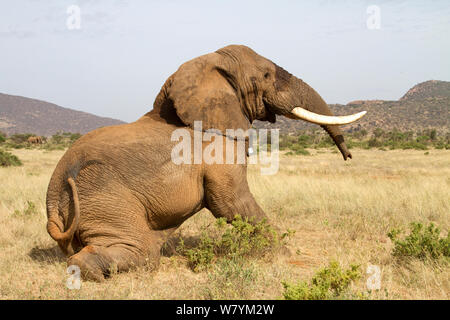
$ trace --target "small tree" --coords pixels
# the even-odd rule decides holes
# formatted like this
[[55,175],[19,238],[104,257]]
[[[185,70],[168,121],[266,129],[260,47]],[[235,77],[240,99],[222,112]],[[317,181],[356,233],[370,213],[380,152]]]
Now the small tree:
[[20,166],[23,164],[22,163],[18,157],[8,152],[1,150],[0,151],[0,165],[1,167],[16,166]]
[[6,135],[2,132],[0,130],[0,143],[4,143],[6,140]]

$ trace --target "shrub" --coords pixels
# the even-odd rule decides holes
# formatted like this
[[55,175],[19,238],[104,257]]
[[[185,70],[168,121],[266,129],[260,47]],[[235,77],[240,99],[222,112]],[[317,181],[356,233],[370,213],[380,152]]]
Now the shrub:
[[4,135],[1,131],[0,133],[0,143],[4,143],[6,140],[6,138],[5,133]]
[[1,150],[0,151],[0,166],[4,167],[13,166],[20,166],[23,164],[22,163],[18,157],[8,152]]
[[448,231],[446,237],[442,238],[440,236],[440,229],[431,223],[425,228],[422,223],[414,222],[411,225],[409,234],[401,239],[398,237],[403,232],[399,229],[394,229],[389,232],[388,236],[394,244],[392,254],[397,257],[413,257],[423,259],[429,257],[434,259],[442,257],[450,257],[450,234]]
[[445,143],[443,141],[439,141],[435,144],[435,148],[438,149],[444,149],[445,147]]
[[[360,130],[345,134],[346,144],[349,149],[357,147],[365,149],[377,148],[386,150],[403,149],[428,150],[428,148],[433,147],[437,149],[450,149],[450,134],[438,134],[437,129],[429,129],[421,132],[405,131],[403,132],[397,129],[386,132],[381,129],[376,128],[370,136],[366,130]],[[295,154],[299,154],[308,155],[306,148],[316,148],[314,149],[336,147],[331,138],[323,132],[314,130],[310,131],[301,130],[295,135],[287,135],[285,134],[280,136],[280,150],[286,150]]]
[[55,134],[50,138],[48,139],[46,144],[42,147],[47,151],[60,150],[64,150],[64,149],[69,147],[77,140],[82,136],[81,134],[77,133],[63,132],[65,133],[59,133]]
[[27,207],[24,211],[23,213],[27,216],[35,214],[37,212],[36,207],[36,205],[31,201],[27,201]]
[[357,139],[360,139],[366,137],[368,133],[367,130],[363,129],[359,130],[357,130],[352,132],[352,136]]
[[247,219],[243,219],[240,215],[236,215],[230,225],[226,225],[226,220],[222,218],[217,219],[214,227],[209,232],[203,231],[198,245],[192,248],[187,248],[181,238],[177,251],[183,255],[188,259],[188,264],[193,271],[197,272],[208,268],[214,260],[221,258],[232,259],[236,260],[247,256],[262,257],[268,253],[276,246],[284,244],[285,240],[290,236],[291,232],[287,232],[279,237],[265,219],[255,224],[251,224]]
[[379,138],[383,136],[385,134],[383,130],[379,128],[376,128],[373,133],[373,134],[375,138]]
[[214,247],[215,249],[215,241],[204,232],[203,232],[199,242],[198,246],[193,248],[187,249],[185,247],[184,241],[180,238],[180,244],[177,250],[187,257],[189,266],[195,273],[207,268],[213,260],[215,256]]
[[56,134],[52,136],[51,139],[54,144],[62,144],[64,138],[63,136],[59,134]]
[[310,146],[312,138],[310,135],[305,134],[301,134],[298,138],[297,144],[301,146],[301,147],[306,148]]
[[[260,222],[253,225],[246,219],[242,219],[241,215],[236,215],[234,219],[231,223],[231,228],[226,228],[226,229],[217,245],[218,252],[230,256],[250,256],[263,255],[266,250],[276,245],[278,240],[276,232],[272,228],[265,219]],[[217,225],[222,228],[226,227],[224,219],[219,219]]]
[[290,149],[295,152],[296,155],[309,155],[310,153],[301,145],[296,143],[290,146]]
[[31,201],[27,201],[27,206],[22,212],[19,210],[15,210],[14,213],[15,216],[29,216],[33,215],[37,213],[36,205]]
[[27,133],[23,134],[15,134],[9,137],[9,138],[13,143],[18,144],[26,143],[28,138],[32,136],[34,136],[35,135],[30,133]]
[[382,144],[380,140],[379,142],[379,140],[375,138],[371,138],[368,142],[368,146],[369,148],[376,147],[382,147]]
[[75,134],[70,134],[70,140],[72,143],[79,139],[82,135],[78,133],[73,133]]
[[296,284],[292,284],[284,281],[282,283],[285,290],[283,295],[286,300],[321,300],[345,298],[348,293],[349,287],[353,281],[361,277],[361,273],[358,265],[351,265],[350,268],[344,271],[337,262],[330,262],[329,266],[319,270],[313,277],[310,282],[301,281]]
[[317,146],[320,148],[326,148],[330,147],[335,146],[335,144],[333,140],[328,135],[326,136],[322,136],[320,140],[318,141]]
[[299,149],[295,151],[295,154],[298,155],[306,155],[304,156],[310,155],[310,152],[308,150],[304,149]]
[[296,142],[296,140],[295,136],[285,135],[280,135],[279,147],[281,151],[282,150],[283,150],[290,147],[292,144]]

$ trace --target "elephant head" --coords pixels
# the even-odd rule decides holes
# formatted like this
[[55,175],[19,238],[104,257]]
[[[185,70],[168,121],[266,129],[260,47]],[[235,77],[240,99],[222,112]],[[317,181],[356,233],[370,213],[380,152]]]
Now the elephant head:
[[271,61],[259,55],[250,48],[240,45],[230,45],[215,52],[198,57],[185,63],[167,80],[155,101],[154,110],[161,113],[167,108],[174,108],[177,116],[184,124],[193,127],[194,121],[202,121],[203,130],[216,129],[224,133],[226,129],[249,129],[254,119],[276,122],[276,114],[295,119],[300,119],[319,124],[331,137],[337,145],[345,160],[352,157],[346,145],[341,131],[338,125],[346,124],[358,120],[366,113],[362,112],[353,115],[340,117],[333,116],[328,106],[318,93],[302,80],[292,75]]

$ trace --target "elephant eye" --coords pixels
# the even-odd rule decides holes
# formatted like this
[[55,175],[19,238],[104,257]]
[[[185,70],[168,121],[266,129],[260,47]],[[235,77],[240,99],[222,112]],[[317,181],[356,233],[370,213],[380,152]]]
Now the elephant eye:
[[270,74],[271,73],[267,72],[264,74],[264,78],[266,79],[270,78]]

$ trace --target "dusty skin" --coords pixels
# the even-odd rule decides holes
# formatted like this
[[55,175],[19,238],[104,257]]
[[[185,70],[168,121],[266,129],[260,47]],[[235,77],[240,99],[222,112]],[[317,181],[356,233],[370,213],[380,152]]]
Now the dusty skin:
[[[428,156],[422,151],[382,151],[352,150],[356,160],[344,162],[338,154],[323,150],[310,150],[311,156],[280,156],[280,171],[275,176],[260,176],[260,166],[249,166],[248,179],[250,190],[273,223],[281,229],[292,229],[297,231],[287,245],[293,256],[278,254],[270,261],[248,260],[253,275],[251,279],[231,279],[227,286],[212,272],[193,273],[182,256],[162,256],[159,270],[153,271],[143,268],[118,274],[101,283],[83,281],[80,291],[66,289],[66,258],[45,230],[47,221],[45,203],[45,194],[52,172],[64,152],[59,151],[17,150],[11,151],[24,161],[23,167],[0,168],[0,295],[0,299],[109,299],[206,299],[213,298],[276,299],[282,296],[282,280],[309,280],[317,268],[328,265],[329,261],[335,259],[344,266],[354,263],[360,263],[364,272],[369,264],[378,265],[382,272],[380,292],[372,294],[372,298],[405,299],[450,299],[450,267],[430,261],[425,262],[414,260],[407,264],[398,263],[390,254],[392,245],[386,234],[393,227],[406,227],[411,221],[434,222],[444,230],[450,229],[448,192],[450,185],[450,151],[430,150]],[[172,236],[198,237],[203,228],[213,222],[213,215],[205,209],[183,224]],[[366,291],[367,274],[355,283],[354,291]],[[26,214],[27,200],[34,204],[35,208]]]
[[[170,159],[174,143],[170,138],[175,129],[190,128],[193,136],[193,123],[201,120],[203,130],[216,129],[223,133],[228,129],[249,129],[254,119],[274,121],[276,114],[286,115],[293,114],[294,109],[303,108],[332,120],[337,120],[319,94],[301,80],[245,46],[231,45],[184,63],[164,84],[154,103],[153,110],[133,123],[101,128],[88,133],[75,142],[58,163],[48,186],[47,199],[48,232],[67,256],[69,265],[76,265],[80,267],[83,279],[101,281],[110,274],[111,266],[122,272],[143,264],[155,269],[159,263],[161,247],[172,233],[188,218],[206,207],[216,218],[223,217],[230,222],[237,213],[255,223],[267,217],[250,191],[247,182],[247,166],[243,164],[224,165],[216,164],[189,164],[177,165]],[[338,125],[322,125],[335,142],[345,160],[351,156]]]

